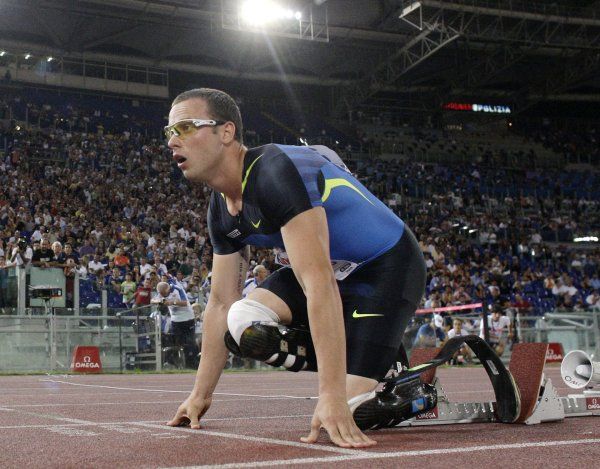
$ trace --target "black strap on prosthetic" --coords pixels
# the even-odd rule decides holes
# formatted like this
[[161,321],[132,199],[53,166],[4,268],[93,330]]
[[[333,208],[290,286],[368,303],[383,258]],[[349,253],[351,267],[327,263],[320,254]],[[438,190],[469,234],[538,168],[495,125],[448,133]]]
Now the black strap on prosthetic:
[[401,372],[398,376],[383,380],[392,384],[399,384],[412,380],[428,370],[448,362],[463,345],[467,344],[485,368],[494,390],[496,401],[496,416],[503,423],[513,423],[518,419],[521,407],[520,392],[511,374],[494,350],[483,339],[475,335],[450,338],[434,359]]
[[297,372],[302,370],[311,371],[317,371],[316,356],[309,331],[302,329],[296,329],[259,323],[255,323],[244,330],[241,336],[239,347],[228,330],[224,338],[225,344],[232,353],[243,358],[249,358],[263,362],[275,367],[284,366],[289,356],[293,357],[293,364],[286,366],[286,370]]

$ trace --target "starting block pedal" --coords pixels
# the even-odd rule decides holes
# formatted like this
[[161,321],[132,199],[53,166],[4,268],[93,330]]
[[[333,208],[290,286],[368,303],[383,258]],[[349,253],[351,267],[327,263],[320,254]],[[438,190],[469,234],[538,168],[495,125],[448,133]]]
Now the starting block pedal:
[[[596,396],[578,396],[560,397],[551,380],[546,378],[543,373],[548,344],[515,344],[509,366],[510,372],[518,386],[521,399],[521,410],[515,423],[524,423],[529,425],[561,420],[568,416],[600,415],[600,393]],[[496,402],[479,402],[457,403],[450,402],[439,379],[435,375],[435,369],[432,369],[432,382],[438,393],[438,405],[433,409],[401,423],[399,427],[431,425],[499,422],[496,410]],[[414,349],[411,355],[411,367],[431,359],[438,351],[430,349]]]
[[[412,350],[409,361],[409,365],[411,368],[430,361],[436,357],[442,349],[439,346],[434,348],[416,348]],[[420,378],[423,383],[434,384],[436,370],[437,369],[433,368],[425,372],[420,375]]]

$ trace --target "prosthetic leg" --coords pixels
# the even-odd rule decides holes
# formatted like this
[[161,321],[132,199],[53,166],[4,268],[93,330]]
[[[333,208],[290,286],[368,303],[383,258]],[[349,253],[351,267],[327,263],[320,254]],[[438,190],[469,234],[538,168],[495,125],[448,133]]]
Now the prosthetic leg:
[[260,361],[275,367],[284,367],[290,371],[297,372],[302,370],[309,371],[317,371],[317,361],[310,333],[306,330],[290,328],[280,325],[269,325],[261,323],[256,323],[244,330],[242,334],[238,345],[228,330],[224,338],[226,347],[235,355]]

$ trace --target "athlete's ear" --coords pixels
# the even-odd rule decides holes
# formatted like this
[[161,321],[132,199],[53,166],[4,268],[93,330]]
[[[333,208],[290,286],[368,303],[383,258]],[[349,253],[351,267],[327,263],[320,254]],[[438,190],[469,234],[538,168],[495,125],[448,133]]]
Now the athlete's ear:
[[234,123],[230,121],[229,121],[222,125],[223,132],[222,135],[222,142],[225,144],[229,144],[235,140],[235,138],[236,128]]

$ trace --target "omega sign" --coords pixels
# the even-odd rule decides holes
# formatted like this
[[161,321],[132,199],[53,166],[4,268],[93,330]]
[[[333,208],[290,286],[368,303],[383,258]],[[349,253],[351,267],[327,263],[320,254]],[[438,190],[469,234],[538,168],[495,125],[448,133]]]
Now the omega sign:
[[73,353],[73,358],[71,364],[71,371],[83,373],[98,373],[102,372],[102,364],[101,364],[99,347],[95,346],[75,346]]
[[91,356],[87,355],[83,357],[83,362],[76,362],[75,364],[75,368],[86,368],[88,369],[95,368],[97,369],[101,367],[98,363],[92,362]]

